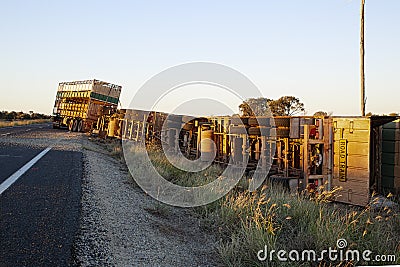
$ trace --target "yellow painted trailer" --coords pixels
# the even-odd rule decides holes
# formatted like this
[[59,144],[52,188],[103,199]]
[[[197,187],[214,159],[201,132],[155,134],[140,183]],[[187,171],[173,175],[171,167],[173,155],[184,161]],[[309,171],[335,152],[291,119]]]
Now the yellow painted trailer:
[[90,80],[67,82],[63,82],[59,84],[53,111],[53,128],[58,128],[62,126],[67,126],[70,131],[82,131],[86,132],[96,128],[99,119],[102,115],[115,113],[117,108],[121,91],[121,86],[97,80]]
[[333,123],[334,138],[333,153],[334,160],[332,186],[343,188],[337,200],[342,202],[361,205],[365,205],[368,203],[370,194],[370,185],[371,161],[373,157],[370,150],[371,145],[371,125],[370,118],[364,117],[338,117],[332,119]]
[[331,182],[332,186],[339,186],[343,188],[340,195],[337,199],[337,201],[363,206],[369,204],[371,193],[383,193],[382,188],[383,174],[384,174],[382,162],[382,126],[396,119],[396,117],[384,116],[373,116],[371,117],[333,117],[332,120],[334,136],[333,153],[333,174]]

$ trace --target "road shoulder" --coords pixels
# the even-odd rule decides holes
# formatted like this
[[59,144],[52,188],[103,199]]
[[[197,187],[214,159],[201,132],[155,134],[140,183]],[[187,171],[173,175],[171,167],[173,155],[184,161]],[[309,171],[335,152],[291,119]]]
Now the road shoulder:
[[76,239],[74,250],[76,264],[83,266],[91,266],[95,265],[108,266],[217,266],[217,255],[214,237],[200,228],[200,220],[193,216],[190,210],[171,207],[160,203],[148,196],[139,188],[135,184],[123,164],[106,153],[102,147],[92,141],[84,141],[83,147],[84,161],[84,172],[82,184],[82,192],[80,230]]

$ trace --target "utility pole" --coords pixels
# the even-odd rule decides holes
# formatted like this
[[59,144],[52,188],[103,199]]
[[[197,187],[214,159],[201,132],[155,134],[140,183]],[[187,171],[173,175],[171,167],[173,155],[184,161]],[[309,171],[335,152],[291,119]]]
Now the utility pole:
[[365,0],[361,0],[361,19],[360,40],[360,70],[361,94],[361,112],[362,116],[365,116],[365,106],[366,102],[365,93],[365,78],[364,59],[365,55],[364,44],[364,12]]

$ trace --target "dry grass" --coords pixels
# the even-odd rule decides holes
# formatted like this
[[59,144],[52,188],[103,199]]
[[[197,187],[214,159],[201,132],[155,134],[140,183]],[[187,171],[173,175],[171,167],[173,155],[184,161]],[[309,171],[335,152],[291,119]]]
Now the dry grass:
[[[257,252],[266,246],[270,249],[289,251],[293,249],[300,251],[308,249],[312,249],[319,252],[330,247],[335,248],[337,239],[343,238],[347,240],[349,249],[363,251],[368,249],[372,251],[374,255],[395,255],[397,259],[396,264],[400,264],[400,218],[398,212],[384,205],[380,210],[374,210],[369,206],[362,208],[339,204],[330,203],[333,196],[339,192],[339,188],[312,196],[285,193],[280,187],[267,184],[255,192],[247,191],[248,180],[244,178],[234,189],[223,198],[208,205],[193,209],[203,218],[204,228],[216,234],[220,238],[219,253],[223,262],[227,266],[296,266],[354,266],[355,262],[326,261],[320,262],[285,263],[277,261],[276,256],[274,261],[258,261]],[[196,186],[208,183],[217,177],[222,171],[219,167],[213,166],[202,172],[189,174],[172,166],[165,157],[156,149],[152,148],[148,152],[153,164],[161,175],[172,182],[186,186]],[[122,149],[110,147],[108,150],[118,158],[123,158]],[[146,169],[137,168],[132,175],[146,175]],[[138,161],[141,153],[136,151]],[[361,261],[356,264],[369,264]]]
[[0,120],[0,128],[5,127],[10,127],[17,126],[34,124],[50,122],[50,119],[35,119],[33,120],[18,120],[12,121]]
[[[261,266],[270,264],[280,266],[293,266],[293,261],[286,264],[279,262],[260,262],[255,254],[266,245],[269,251],[273,249],[278,250],[282,249],[286,251],[295,250],[300,251],[312,249],[318,252],[330,247],[334,248],[338,239],[343,238],[347,240],[349,249],[363,251],[367,249],[373,251],[374,255],[380,254],[385,255],[396,254],[399,264],[400,258],[400,220],[398,214],[389,208],[384,208],[374,212],[371,207],[359,208],[329,203],[320,199],[308,199],[301,196],[290,195],[277,188],[266,186],[257,192],[251,193],[247,191],[229,194],[221,204],[221,209],[217,211],[220,215],[221,224],[229,223],[230,235],[221,246],[220,253],[227,266]],[[327,266],[340,266],[347,265],[352,266],[353,263],[334,261],[321,262]],[[314,265],[304,261],[303,266]],[[363,265],[368,262],[359,262]]]

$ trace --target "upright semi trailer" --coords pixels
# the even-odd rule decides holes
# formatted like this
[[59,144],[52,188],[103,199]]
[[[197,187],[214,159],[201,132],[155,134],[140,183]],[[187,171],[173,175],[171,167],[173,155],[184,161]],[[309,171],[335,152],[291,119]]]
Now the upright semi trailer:
[[106,114],[112,114],[116,112],[122,87],[121,86],[93,79],[95,80],[90,80],[67,82],[59,83],[53,111],[53,128],[59,128],[65,125],[71,131],[88,132],[95,128],[100,117]]

